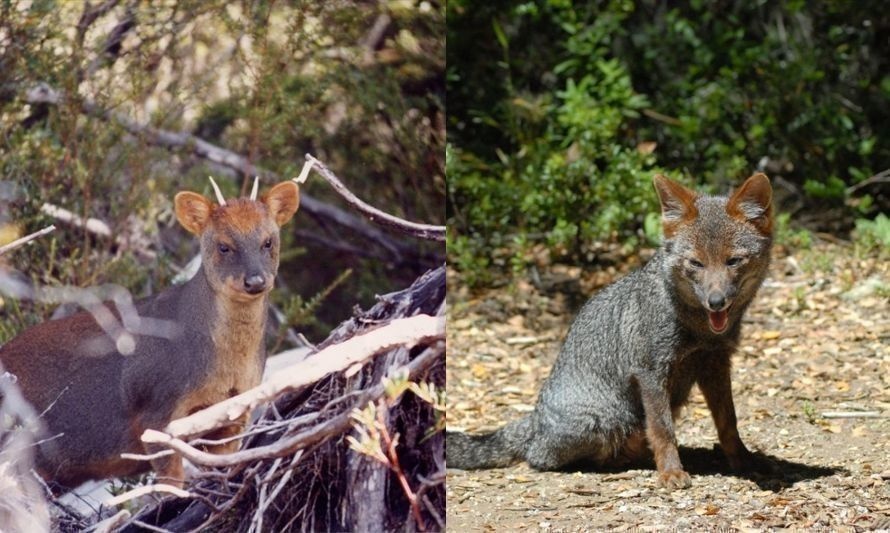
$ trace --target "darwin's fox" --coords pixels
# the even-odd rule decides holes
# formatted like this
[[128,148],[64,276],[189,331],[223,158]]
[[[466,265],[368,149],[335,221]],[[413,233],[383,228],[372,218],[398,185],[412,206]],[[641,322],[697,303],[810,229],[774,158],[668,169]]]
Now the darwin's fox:
[[690,480],[679,459],[673,421],[688,398],[692,385],[697,383],[711,411],[722,448],[733,470],[755,467],[755,461],[739,437],[730,381],[730,357],[739,342],[741,318],[767,273],[772,238],[771,187],[768,178],[758,172],[729,197],[702,196],[658,174],[653,180],[662,208],[664,244],[645,266],[606,288],[586,303],[572,324],[552,372],[543,387],[534,411],[527,417],[512,422],[492,434],[472,435],[448,431],[446,435],[447,467],[467,469],[502,467],[523,459],[538,470],[555,470],[584,459],[603,465],[617,465],[654,455],[660,485],[670,489],[689,486]]

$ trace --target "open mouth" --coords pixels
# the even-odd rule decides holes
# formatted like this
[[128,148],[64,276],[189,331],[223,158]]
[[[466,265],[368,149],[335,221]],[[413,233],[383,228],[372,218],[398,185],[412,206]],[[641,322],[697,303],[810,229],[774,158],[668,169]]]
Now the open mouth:
[[720,311],[708,311],[708,316],[709,326],[712,332],[717,333],[723,333],[728,327],[728,308]]

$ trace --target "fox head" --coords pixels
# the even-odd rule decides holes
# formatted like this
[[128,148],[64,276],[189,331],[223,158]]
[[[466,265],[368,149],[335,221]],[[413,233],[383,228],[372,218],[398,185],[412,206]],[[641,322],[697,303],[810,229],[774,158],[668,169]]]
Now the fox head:
[[715,197],[700,195],[661,175],[654,176],[654,184],[661,203],[664,240],[668,267],[680,298],[686,305],[701,309],[701,319],[706,321],[712,333],[721,334],[736,324],[766,275],[772,238],[771,186],[768,177],[759,172],[746,180],[732,195]]
[[214,292],[235,301],[249,301],[267,293],[272,288],[279,264],[279,228],[291,219],[299,205],[299,187],[293,181],[286,181],[275,186],[256,201],[256,185],[250,199],[245,198],[224,200],[217,188],[218,206],[202,195],[189,191],[177,193],[174,202],[177,219],[185,229],[199,237],[203,267],[208,281]]

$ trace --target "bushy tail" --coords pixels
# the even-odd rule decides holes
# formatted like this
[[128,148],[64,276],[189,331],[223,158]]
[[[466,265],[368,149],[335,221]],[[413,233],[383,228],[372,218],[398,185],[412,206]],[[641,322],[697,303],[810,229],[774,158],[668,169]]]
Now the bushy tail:
[[449,468],[470,469],[477,469],[505,467],[524,459],[527,446],[532,434],[531,418],[527,417],[512,422],[492,433],[477,435],[446,431],[446,463]]

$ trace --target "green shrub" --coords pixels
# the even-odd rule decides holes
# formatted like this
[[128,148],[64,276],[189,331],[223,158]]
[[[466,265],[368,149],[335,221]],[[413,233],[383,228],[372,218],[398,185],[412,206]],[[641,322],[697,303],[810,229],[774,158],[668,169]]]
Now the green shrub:
[[[540,242],[559,254],[574,256],[591,240],[657,238],[656,199],[649,180],[658,168],[668,168],[672,177],[693,176],[698,185],[721,193],[753,173],[758,163],[804,194],[804,209],[824,209],[828,204],[846,210],[847,217],[870,215],[886,207],[886,196],[872,195],[872,187],[850,188],[890,166],[890,144],[877,141],[890,137],[890,44],[883,36],[890,30],[890,17],[876,0],[866,1],[853,10],[838,2],[722,2],[717,10],[712,3],[696,1],[676,5],[652,2],[606,1],[575,3],[558,0],[494,3],[461,0],[448,3],[447,85],[449,98],[448,224],[452,227],[451,247],[460,237],[460,264],[476,263],[468,255],[504,248],[514,255]],[[808,235],[785,233],[789,239],[805,245]]]
[[883,256],[890,255],[890,219],[883,213],[881,213],[872,220],[864,219],[857,219],[855,223],[855,231],[856,243],[866,252],[878,252]]

